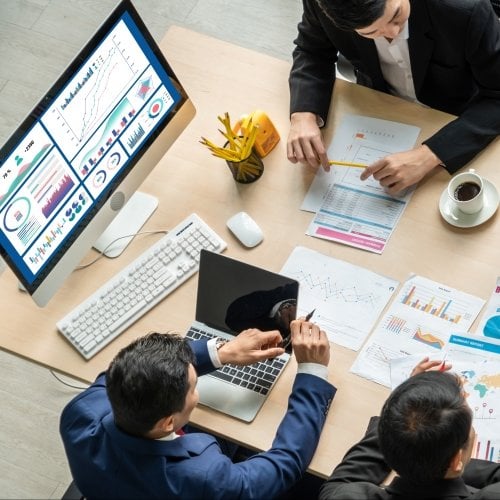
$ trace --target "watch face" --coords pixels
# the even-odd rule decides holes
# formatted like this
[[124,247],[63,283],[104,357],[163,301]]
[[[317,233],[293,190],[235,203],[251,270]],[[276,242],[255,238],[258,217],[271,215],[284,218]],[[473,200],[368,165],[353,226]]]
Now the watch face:
[[228,340],[219,338],[216,342],[216,350],[218,350],[224,345],[228,342]]

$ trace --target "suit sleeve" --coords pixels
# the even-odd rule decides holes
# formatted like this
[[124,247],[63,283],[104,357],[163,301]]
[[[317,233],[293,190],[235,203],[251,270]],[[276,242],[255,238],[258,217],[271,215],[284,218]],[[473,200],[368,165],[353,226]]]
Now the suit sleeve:
[[190,339],[189,344],[195,356],[196,363],[195,364],[197,374],[200,376],[210,373],[216,369],[212,363],[208,351],[207,344],[207,340],[201,340],[191,341]]
[[471,459],[471,460],[464,470],[463,478],[466,484],[475,488],[480,489],[485,488],[486,486],[495,484],[499,486],[497,491],[500,495],[500,463],[498,463],[477,459]]
[[257,454],[242,462],[233,464],[229,458],[213,460],[209,469],[205,471],[207,482],[204,496],[208,498],[232,498],[239,499],[274,498],[288,490],[293,484],[299,480],[311,461],[315,451],[325,422],[329,407],[336,391],[334,387],[325,380],[309,374],[297,374],[289,400],[287,412],[279,426],[271,447],[268,451]]
[[378,417],[372,417],[364,437],[346,453],[342,461],[334,470],[329,478],[322,486],[320,492],[320,499],[349,499],[368,498],[373,499],[386,498],[386,494],[383,489],[378,486],[387,476],[392,469],[386,464],[378,445]]
[[290,96],[290,113],[299,112],[311,112],[320,116],[326,124],[334,84],[336,77],[335,68],[338,55],[338,51],[326,35],[319,18],[318,7],[313,0],[303,0],[304,10],[302,19],[298,26],[298,36],[294,42],[296,46],[293,53],[293,63],[289,78]]
[[465,45],[466,57],[473,79],[479,90],[477,94],[465,107],[458,117],[442,128],[435,134],[424,142],[441,160],[450,174],[454,173],[468,162],[489,144],[500,132],[500,24],[488,1],[477,1],[474,5],[466,32],[455,36],[466,37]]

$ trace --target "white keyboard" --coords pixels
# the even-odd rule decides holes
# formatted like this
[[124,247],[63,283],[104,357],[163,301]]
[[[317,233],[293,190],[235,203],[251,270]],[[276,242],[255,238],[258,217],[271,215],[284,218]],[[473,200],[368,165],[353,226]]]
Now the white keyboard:
[[78,351],[84,358],[89,359],[97,353],[159,302],[199,270],[199,257],[201,249],[205,249],[220,253],[227,247],[226,242],[219,236],[196,214],[191,214],[162,238],[75,308],[57,323],[58,330]]

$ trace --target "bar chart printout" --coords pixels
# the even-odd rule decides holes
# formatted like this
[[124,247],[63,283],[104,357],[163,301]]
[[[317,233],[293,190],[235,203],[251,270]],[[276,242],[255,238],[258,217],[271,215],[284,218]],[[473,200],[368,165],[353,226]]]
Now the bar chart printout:
[[383,316],[360,351],[351,369],[353,373],[381,384],[390,387],[390,360],[418,353],[441,357],[442,351],[452,333],[468,331],[484,304],[484,300],[420,276],[412,276],[402,286],[387,312]]

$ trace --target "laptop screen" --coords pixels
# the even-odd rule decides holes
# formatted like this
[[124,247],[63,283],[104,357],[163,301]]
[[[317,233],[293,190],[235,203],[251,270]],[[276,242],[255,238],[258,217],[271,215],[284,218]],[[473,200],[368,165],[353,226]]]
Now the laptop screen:
[[296,316],[299,285],[298,281],[234,259],[202,249],[200,257],[196,312],[196,320],[208,326],[234,335],[248,328],[258,328],[262,330],[279,330],[287,346],[287,351],[291,353],[291,346],[287,341],[290,336],[289,324]]

